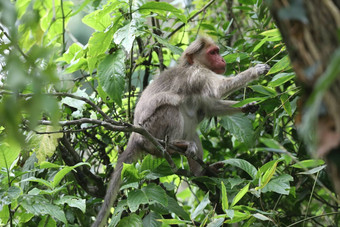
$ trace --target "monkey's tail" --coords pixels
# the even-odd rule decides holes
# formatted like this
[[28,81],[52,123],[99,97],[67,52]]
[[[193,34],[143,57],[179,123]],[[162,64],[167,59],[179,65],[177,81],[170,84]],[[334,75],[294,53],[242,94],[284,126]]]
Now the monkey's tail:
[[115,169],[113,173],[109,182],[103,204],[97,216],[95,221],[92,225],[92,227],[101,227],[105,226],[106,223],[110,213],[110,210],[114,203],[117,197],[118,191],[119,191],[122,180],[121,179],[121,173],[123,169],[123,163],[132,163],[134,160],[134,155],[132,155],[136,153],[136,147],[130,144],[129,143],[125,151],[120,155],[119,155]]

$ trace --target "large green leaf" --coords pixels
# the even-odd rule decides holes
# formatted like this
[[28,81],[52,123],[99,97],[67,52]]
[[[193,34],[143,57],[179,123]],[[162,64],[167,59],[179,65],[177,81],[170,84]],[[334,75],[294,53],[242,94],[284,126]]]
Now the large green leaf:
[[118,227],[142,227],[143,225],[143,223],[140,217],[137,215],[133,213],[128,216],[124,218],[119,222]]
[[157,220],[162,219],[162,216],[159,214],[154,212],[150,212],[148,215],[143,218],[143,226],[154,227],[161,227],[162,225],[163,224],[159,221]]
[[104,60],[99,64],[98,69],[98,74],[99,84],[108,95],[114,101],[120,106],[122,106],[122,96],[124,91],[125,79],[125,54],[123,50],[119,49],[114,54],[106,56]]
[[168,3],[164,2],[159,2],[151,1],[142,5],[139,9],[140,12],[144,14],[157,13],[161,15],[165,16],[170,12],[183,22],[186,23],[187,21],[186,17],[185,16],[182,12],[182,11]]
[[168,199],[166,193],[162,187],[158,185],[152,184],[150,184],[145,187],[142,188],[142,190],[150,201],[150,203],[155,202],[157,202],[161,204],[166,207],[168,204]]
[[6,142],[0,142],[0,168],[5,167],[3,168],[9,169],[14,161],[17,159],[20,153],[21,149],[19,145],[16,141],[12,141],[8,143]]
[[34,132],[30,132],[27,138],[28,142],[29,140],[30,147],[32,147],[36,153],[36,157],[37,157],[39,163],[43,161],[48,157],[49,157],[54,154],[58,145],[58,139],[62,137],[64,135],[61,133],[48,133],[51,132],[58,131],[59,127],[50,126],[46,125],[41,125],[36,128],[36,130],[40,132],[44,132],[47,134],[37,134]]
[[230,159],[222,161],[223,163],[233,165],[231,166],[235,166],[243,170],[249,174],[252,178],[253,179],[255,179],[256,178],[257,170],[254,166],[247,161],[242,159]]
[[37,216],[48,215],[50,215],[66,224],[67,222],[64,211],[59,207],[50,203],[50,201],[41,197],[35,197],[35,199],[31,200],[24,200],[19,204],[22,206],[27,210],[27,212],[31,213]]
[[136,212],[140,205],[142,204],[146,204],[148,203],[148,199],[145,193],[141,190],[137,189],[137,190],[130,191],[127,198],[127,202],[130,210],[132,211],[130,212]]
[[266,96],[273,97],[274,97],[278,94],[277,93],[274,89],[260,85],[254,85],[249,87],[254,91],[257,92]]
[[156,39],[159,43],[163,45],[167,48],[173,53],[179,55],[181,55],[183,51],[182,49],[169,43],[169,41],[155,34],[152,34]]
[[239,191],[234,198],[230,206],[231,207],[232,207],[237,204],[237,202],[243,198],[243,197],[248,191],[250,184],[249,182],[248,184]]
[[74,207],[80,209],[84,214],[86,210],[86,201],[85,199],[81,199],[75,196],[68,196],[66,195],[55,202],[56,205],[60,205],[67,204],[71,207]]
[[269,71],[267,74],[267,75],[285,71],[291,68],[290,64],[290,60],[288,55],[287,55],[284,57],[275,64],[274,65]]
[[121,44],[128,53],[130,52],[133,45],[134,39],[135,41],[137,27],[136,24],[136,20],[134,19],[133,18],[130,22],[123,27],[117,30],[114,35],[114,42],[117,44]]
[[279,86],[285,83],[295,77],[295,73],[280,73],[276,75],[275,75],[271,81],[269,82],[268,86],[273,87]]
[[183,207],[179,205],[175,199],[169,196],[168,197],[168,206],[166,207],[169,211],[174,213],[180,217],[186,220],[191,220],[189,215],[188,214],[183,208]]
[[64,167],[54,176],[52,184],[54,188],[59,185],[60,181],[64,178],[64,176],[70,172],[74,169],[80,166],[85,165],[90,165],[87,163],[79,163],[71,167],[70,166],[66,166]]
[[226,116],[222,117],[221,122],[222,126],[232,134],[237,139],[241,142],[248,147],[250,147],[254,145],[254,133],[252,123],[249,119],[242,114],[233,114],[235,115]]
[[290,185],[289,181],[293,181],[293,177],[287,174],[284,174],[280,176],[271,180],[262,190],[263,193],[271,191],[277,193],[281,194],[288,195],[290,190]]

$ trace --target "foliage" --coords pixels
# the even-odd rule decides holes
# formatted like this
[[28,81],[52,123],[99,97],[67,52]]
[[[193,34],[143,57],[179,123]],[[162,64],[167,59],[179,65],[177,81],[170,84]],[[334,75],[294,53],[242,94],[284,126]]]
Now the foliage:
[[[322,223],[335,227],[339,222],[337,215],[338,205],[334,199],[332,189],[325,172],[324,161],[311,159],[297,134],[295,120],[300,89],[294,80],[295,76],[279,32],[262,0],[214,1],[211,5],[204,1],[187,1],[187,5],[178,0],[171,3],[139,0],[75,1],[44,1],[18,0],[0,2],[0,168],[0,224],[14,226],[89,226],[93,221],[100,207],[105,190],[104,184],[110,177],[119,152],[124,150],[130,133],[136,129],[130,126],[134,108],[139,92],[143,90],[150,80],[166,67],[173,65],[187,45],[203,32],[211,36],[220,44],[222,54],[228,64],[226,75],[236,74],[260,62],[265,62],[273,66],[268,74],[245,89],[234,93],[228,98],[240,101],[239,106],[255,101],[261,105],[257,114],[228,116],[205,120],[200,126],[199,130],[204,149],[204,163],[222,162],[226,166],[214,177],[202,176],[198,177],[173,174],[167,160],[146,155],[139,163],[124,166],[122,187],[110,221],[110,226],[167,226],[171,225],[192,226],[220,226],[224,223],[239,223],[245,226],[284,226],[304,221],[307,227]],[[188,169],[185,156],[172,157],[177,167]]]

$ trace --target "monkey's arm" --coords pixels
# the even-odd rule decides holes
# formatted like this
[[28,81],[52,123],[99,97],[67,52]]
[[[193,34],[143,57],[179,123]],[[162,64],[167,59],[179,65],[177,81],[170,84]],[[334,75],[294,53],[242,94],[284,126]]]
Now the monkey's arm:
[[242,112],[245,113],[255,113],[258,108],[256,102],[249,103],[241,107],[233,107],[233,105],[239,103],[236,101],[224,100],[208,99],[206,103],[206,107],[205,112],[207,117],[229,115]]
[[216,82],[215,80],[215,85],[218,87],[217,92],[217,97],[224,97],[233,92],[243,87],[248,83],[258,78],[260,75],[265,74],[269,71],[270,67],[269,65],[265,64],[259,64],[246,70],[240,73],[233,77],[220,77]]

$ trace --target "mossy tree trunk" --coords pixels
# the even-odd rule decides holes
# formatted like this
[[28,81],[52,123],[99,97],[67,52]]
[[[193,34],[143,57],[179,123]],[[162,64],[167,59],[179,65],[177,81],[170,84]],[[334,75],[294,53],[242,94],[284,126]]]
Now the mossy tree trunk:
[[[340,56],[340,0],[268,0],[272,14],[286,44],[293,68],[296,73],[299,82],[303,88],[303,94],[300,103],[300,118],[297,119],[297,123],[311,125],[315,124],[317,140],[315,152],[319,157],[324,157],[328,165],[327,167],[333,180],[336,191],[340,196]],[[314,111],[310,106],[315,106],[315,102],[319,102],[316,109],[315,114],[316,118],[307,118],[309,111]]]

